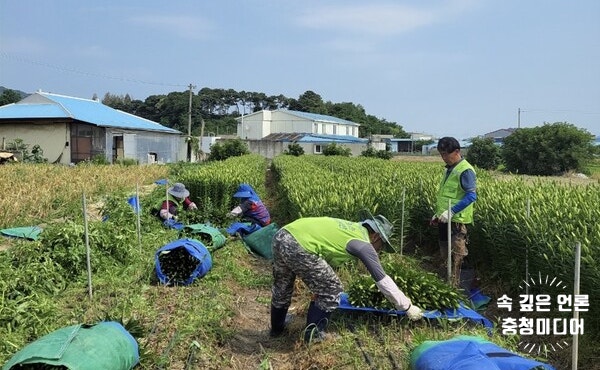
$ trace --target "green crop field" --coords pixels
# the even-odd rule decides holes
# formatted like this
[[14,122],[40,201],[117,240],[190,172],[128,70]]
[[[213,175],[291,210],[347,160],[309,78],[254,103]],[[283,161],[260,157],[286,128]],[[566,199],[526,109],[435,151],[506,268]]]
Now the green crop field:
[[[186,224],[208,222],[223,230],[231,221],[224,216],[236,204],[231,195],[240,182],[251,183],[271,210],[273,219],[279,226],[301,216],[331,216],[355,220],[361,207],[385,215],[395,223],[393,243],[402,252],[381,257],[398,281],[427,275],[423,286],[436,285],[437,301],[430,301],[429,289],[413,293],[430,302],[446,302],[444,282],[428,282],[432,247],[436,242],[436,232],[426,222],[431,216],[435,190],[443,167],[440,162],[388,161],[377,159],[310,156],[279,156],[270,163],[260,156],[250,155],[220,162],[142,166],[100,166],[0,165],[0,185],[6,190],[0,201],[0,228],[40,225],[44,229],[38,240],[0,238],[0,365],[4,363],[23,346],[52,331],[69,325],[110,320],[122,322],[139,343],[141,369],[408,369],[411,351],[424,341],[449,339],[457,335],[477,335],[521,354],[520,337],[501,334],[498,324],[503,314],[494,303],[503,294],[514,293],[525,275],[524,262],[528,258],[529,270],[544,276],[561,274],[570,290],[573,283],[573,245],[578,242],[582,245],[581,290],[590,296],[590,312],[582,313],[588,330],[580,339],[579,368],[591,369],[598,364],[600,284],[600,184],[593,180],[583,184],[550,179],[510,177],[479,171],[478,196],[475,225],[470,229],[472,254],[477,262],[482,288],[494,300],[482,314],[497,325],[489,334],[483,326],[464,320],[424,320],[412,323],[401,317],[336,310],[328,329],[336,337],[308,347],[300,341],[311,293],[298,281],[290,312],[294,315],[286,337],[274,339],[268,338],[271,277],[270,261],[250,255],[239,239],[230,237],[222,248],[212,251],[212,270],[189,286],[163,286],[156,281],[154,253],[164,245],[187,234],[165,228],[149,211],[164,194],[166,188],[153,182],[159,179],[186,183],[200,209],[196,213],[184,214],[181,219]],[[570,337],[566,337],[567,349],[525,354],[564,370],[571,367]],[[367,271],[353,264],[337,271],[346,288],[359,285]],[[89,293],[82,195],[86,197],[87,240],[91,250],[92,297]],[[136,215],[126,200],[138,191],[142,208],[138,230]]]

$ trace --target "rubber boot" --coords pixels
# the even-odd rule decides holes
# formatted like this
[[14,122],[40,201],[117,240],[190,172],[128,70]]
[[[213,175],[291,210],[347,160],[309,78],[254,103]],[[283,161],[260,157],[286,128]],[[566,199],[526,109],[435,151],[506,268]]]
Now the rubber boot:
[[271,324],[270,337],[277,337],[284,333],[286,324],[286,318],[288,309],[287,307],[283,308],[277,308],[271,305]]
[[308,311],[307,316],[307,325],[304,332],[304,340],[306,344],[319,342],[325,339],[325,330],[328,324],[331,313],[324,311],[317,307],[314,301],[311,301]]

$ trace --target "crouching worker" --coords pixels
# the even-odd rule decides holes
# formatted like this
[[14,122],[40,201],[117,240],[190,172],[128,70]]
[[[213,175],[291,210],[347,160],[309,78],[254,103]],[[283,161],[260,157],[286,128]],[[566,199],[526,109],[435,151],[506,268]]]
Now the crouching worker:
[[274,235],[272,244],[273,254],[273,278],[271,309],[271,324],[270,335],[275,338],[284,332],[286,315],[291,302],[296,276],[303,281],[316,299],[311,301],[308,309],[304,339],[305,343],[317,342],[325,339],[325,331],[331,312],[339,306],[340,295],[343,291],[342,283],[332,268],[356,257],[364,264],[380,290],[391,302],[397,310],[404,311],[411,320],[419,320],[422,316],[422,310],[411,302],[384,271],[378,256],[379,251],[395,252],[389,241],[393,226],[383,215],[373,217],[369,212],[360,223],[328,217],[301,218],[285,226]]
[[159,211],[159,217],[164,220],[168,220],[170,219],[177,220],[178,209],[182,208],[189,210],[197,210],[197,206],[189,197],[190,193],[182,183],[176,183],[167,190],[167,199],[162,201]]
[[269,212],[266,207],[260,199],[258,195],[249,184],[241,184],[237,190],[233,197],[239,199],[239,205],[232,209],[227,215],[232,218],[240,217],[242,221],[248,221],[254,224],[257,224],[262,227],[269,225],[271,221]]

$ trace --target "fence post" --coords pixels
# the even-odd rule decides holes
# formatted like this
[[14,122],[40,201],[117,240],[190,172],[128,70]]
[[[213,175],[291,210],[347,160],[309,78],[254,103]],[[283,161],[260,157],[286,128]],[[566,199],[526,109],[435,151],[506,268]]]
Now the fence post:
[[89,242],[88,224],[87,215],[86,203],[85,190],[82,194],[82,205],[83,211],[84,227],[84,231],[86,251],[87,272],[88,276],[88,292],[90,300],[92,299],[92,285],[91,262],[91,256]]
[[[580,273],[581,251],[581,243],[576,241],[575,250],[574,287],[574,295],[573,300],[580,292]],[[572,370],[577,370],[578,366],[578,332],[573,335],[572,360]],[[579,318],[579,312],[574,307],[573,316],[574,321],[577,321]]]
[[[447,227],[447,243],[448,247],[447,256],[447,274],[448,282],[451,286],[452,284],[452,254],[451,231],[451,223],[452,225],[451,217],[449,217]],[[451,201],[449,198],[448,203],[448,215],[451,215]]]

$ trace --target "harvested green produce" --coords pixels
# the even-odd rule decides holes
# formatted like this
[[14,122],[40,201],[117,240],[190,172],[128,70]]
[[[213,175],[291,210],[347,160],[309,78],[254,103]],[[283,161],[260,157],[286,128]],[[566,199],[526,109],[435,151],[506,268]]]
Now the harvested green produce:
[[[406,258],[400,261],[381,262],[385,271],[396,283],[400,289],[411,299],[412,303],[426,310],[432,310],[448,308],[458,308],[460,301],[466,300],[458,290],[442,281],[438,276],[421,268],[415,263],[409,263]],[[396,309],[378,289],[370,275],[360,275],[350,283],[348,291],[349,301],[354,307],[367,307],[379,309]]]
[[194,272],[198,267],[200,263],[198,259],[191,255],[187,249],[183,247],[179,247],[170,250],[166,250],[161,252],[158,257],[162,272],[167,277],[168,285],[177,285],[182,284],[191,277]]

